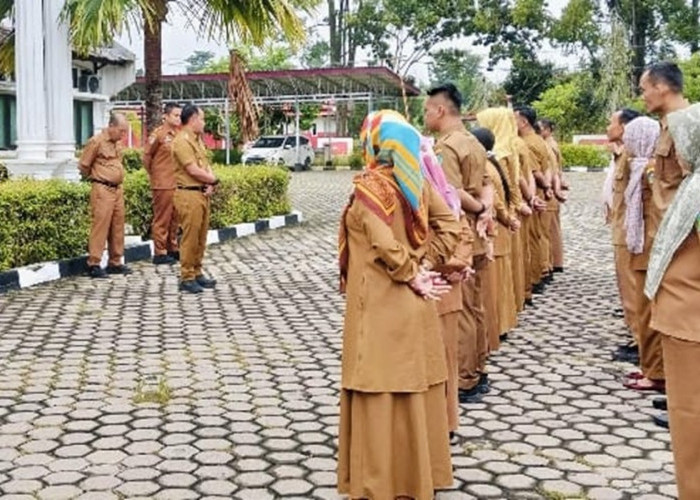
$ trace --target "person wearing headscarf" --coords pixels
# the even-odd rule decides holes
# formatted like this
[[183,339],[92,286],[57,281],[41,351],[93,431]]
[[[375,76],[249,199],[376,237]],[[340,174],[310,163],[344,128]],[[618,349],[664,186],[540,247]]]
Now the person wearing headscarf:
[[629,375],[625,386],[632,389],[644,391],[663,391],[665,386],[661,345],[661,334],[650,327],[651,313],[651,303],[644,293],[644,286],[651,245],[658,226],[658,219],[651,200],[651,189],[646,173],[653,164],[654,151],[660,132],[660,127],[657,121],[647,117],[638,117],[625,127],[622,139],[626,155],[626,164],[628,182],[624,194],[625,209],[624,228],[627,250],[631,257],[630,262],[634,276],[636,306],[635,307],[641,372],[634,372]]
[[445,354],[435,302],[449,287],[431,270],[448,262],[457,245],[460,231],[459,223],[443,199],[425,179],[420,166],[420,133],[395,111],[380,111],[368,115],[364,122],[361,137],[366,167],[364,172],[355,178],[353,192],[341,218],[339,237],[341,288],[347,294],[342,353],[338,466],[338,491],[354,499],[394,500],[399,499],[432,500],[435,490],[450,487],[453,482],[446,411],[445,382],[447,378]]
[[[493,148],[493,154],[498,162],[507,174],[508,186],[511,194],[508,209],[511,215],[521,220],[531,215],[532,211],[524,200],[521,188],[521,170],[517,130],[512,110],[504,108],[489,108],[477,114],[477,120],[481,126],[490,130],[496,139]],[[516,309],[517,313],[524,309],[526,296],[524,247],[522,235],[520,231],[510,232],[511,247],[510,258],[512,272],[511,272]]]
[[694,500],[700,498],[700,374],[700,233],[698,226],[698,217],[700,213],[700,104],[690,105],[683,95],[683,75],[676,63],[662,62],[648,67],[642,75],[640,86],[647,109],[661,116],[661,132],[655,151],[652,185],[654,206],[662,219],[655,237],[648,266],[645,292],[652,301],[651,328],[661,332],[664,369],[666,378],[667,405],[679,500]]
[[629,181],[629,166],[623,142],[624,129],[641,115],[636,111],[624,108],[611,114],[606,131],[612,153],[611,163],[604,187],[604,209],[606,213],[606,221],[611,225],[612,242],[613,246],[615,270],[619,296],[624,320],[632,335],[629,342],[619,346],[613,356],[613,360],[639,363],[638,349],[639,332],[637,327],[638,319],[637,304],[635,290],[635,279],[632,263],[632,257],[627,246],[625,230],[625,219],[626,213],[625,194]]
[[498,350],[500,346],[500,337],[508,332],[517,325],[517,313],[513,289],[512,266],[510,261],[511,249],[511,242],[510,233],[519,230],[520,222],[511,211],[512,201],[512,191],[506,171],[499,162],[492,150],[494,146],[495,139],[493,133],[485,128],[476,128],[471,131],[485,148],[489,156],[488,171],[495,189],[494,207],[495,219],[497,223],[493,230],[494,248],[494,265],[491,266],[492,272],[486,282],[487,305],[486,309],[489,328],[489,347],[492,352]]

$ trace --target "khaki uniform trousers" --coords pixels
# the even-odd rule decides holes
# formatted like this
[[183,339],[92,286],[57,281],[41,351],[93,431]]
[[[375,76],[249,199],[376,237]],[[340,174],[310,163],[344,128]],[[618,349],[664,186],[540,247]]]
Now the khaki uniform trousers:
[[474,256],[473,266],[475,273],[471,280],[462,283],[463,307],[459,317],[459,344],[458,348],[459,362],[459,389],[470,390],[478,384],[480,375],[484,372],[488,350],[488,334],[485,321],[483,300],[484,300],[483,282],[488,261],[485,255]]
[[651,302],[644,293],[644,286],[646,278],[646,271],[640,270],[634,270],[635,286],[635,297],[636,301],[635,310],[638,335],[638,342],[641,371],[647,379],[659,381],[665,379],[662,347],[662,333],[650,327],[651,317]]
[[152,189],[153,209],[153,218],[151,232],[154,244],[154,255],[164,255],[170,252],[176,252],[178,249],[177,234],[178,228],[178,220],[174,205],[174,201],[175,189]]
[[521,270],[524,289],[524,300],[532,299],[531,266],[531,234],[534,215],[523,217],[520,232],[520,240],[522,248],[522,255],[520,256],[522,269]]
[[121,266],[124,253],[124,235],[125,211],[123,190],[122,186],[114,188],[93,181],[90,198],[91,216],[91,227],[88,246],[87,266],[100,266],[105,246],[107,243],[109,256],[108,266]]
[[177,212],[182,233],[180,249],[181,281],[193,281],[197,276],[202,275],[202,263],[206,246],[210,214],[210,198],[199,191],[178,189],[175,193],[174,198],[175,208]]
[[541,225],[541,230],[540,235],[541,239],[540,248],[540,276],[543,277],[552,270],[551,262],[552,260],[552,247],[551,230],[553,223],[555,212],[546,210],[540,213]]
[[561,213],[560,208],[553,212],[553,217],[551,233],[551,249],[552,253],[551,264],[554,268],[564,268],[564,259],[563,238],[561,226]]
[[631,255],[625,245],[614,245],[614,252],[615,264],[619,293],[626,323],[632,332],[635,342],[639,343],[637,323],[638,313],[637,308],[635,279],[631,261]]
[[678,339],[664,334],[662,338],[663,355],[666,374],[666,388],[668,403],[669,421],[679,500],[693,500],[700,499],[700,425],[700,362],[700,343]]
[[456,431],[459,425],[459,405],[458,401],[459,375],[458,353],[459,345],[459,319],[462,311],[456,311],[440,315],[442,330],[442,335],[445,346],[446,362],[448,375],[445,385],[447,403],[448,431]]
[[529,283],[532,286],[540,282],[543,273],[541,257],[542,253],[542,232],[541,217],[540,213],[535,213],[530,217],[531,221],[529,225],[529,256],[530,254],[528,269]]

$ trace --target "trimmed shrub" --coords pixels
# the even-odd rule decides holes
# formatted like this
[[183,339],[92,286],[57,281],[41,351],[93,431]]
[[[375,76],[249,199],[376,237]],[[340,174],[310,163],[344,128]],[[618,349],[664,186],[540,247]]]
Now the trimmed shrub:
[[608,166],[610,161],[610,155],[603,146],[589,145],[561,144],[561,151],[563,158],[564,167],[570,167],[579,166],[603,168]]
[[[285,168],[263,166],[229,167],[218,165],[213,168],[221,182],[212,200],[212,206],[210,228],[215,229],[226,227],[243,222],[249,222],[275,215],[281,215],[290,212],[290,205],[287,193],[289,181],[289,174]],[[152,215],[152,199],[148,177],[145,171],[128,174],[125,185],[126,221],[136,233],[145,238],[149,238]]]
[[[33,263],[76,257],[86,253],[90,224],[89,200],[91,186],[86,182],[73,183],[61,180],[40,181],[19,179],[0,183],[0,271]],[[237,167],[215,166],[215,171],[221,183],[212,200],[211,227],[215,229],[287,213],[291,210],[287,192],[290,174],[284,168],[259,166]],[[152,215],[152,199],[147,173],[142,170],[126,174],[125,185],[126,223],[130,225],[135,233],[149,238]]]
[[9,178],[9,171],[5,165],[0,163],[0,183],[8,180]]
[[123,165],[126,172],[135,172],[143,169],[143,161],[142,157],[143,153],[143,150],[138,148],[125,148],[123,151]]
[[86,183],[74,183],[58,180],[43,181],[20,179],[0,183],[0,271],[37,262],[78,256],[85,253],[88,239],[90,222],[89,213],[89,201],[90,185]]

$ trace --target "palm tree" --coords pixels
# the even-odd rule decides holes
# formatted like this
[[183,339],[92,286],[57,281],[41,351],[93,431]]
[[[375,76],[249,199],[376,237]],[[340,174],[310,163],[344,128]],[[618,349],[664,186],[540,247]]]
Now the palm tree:
[[[147,128],[149,132],[160,123],[162,92],[161,84],[162,68],[162,26],[171,10],[179,9],[189,21],[189,26],[195,29],[198,35],[211,39],[220,39],[229,46],[241,43],[263,44],[266,39],[281,35],[294,45],[301,42],[305,35],[302,21],[297,12],[309,12],[318,0],[65,0],[64,17],[70,24],[71,41],[75,51],[83,54],[95,47],[112,42],[116,35],[136,29],[144,29],[144,64],[145,68]],[[9,33],[0,38],[0,65],[4,62],[13,64],[13,34]],[[0,0],[0,19],[11,17],[15,0]],[[232,64],[240,64],[240,59],[231,57]],[[249,95],[244,88],[237,95]],[[238,85],[244,84],[236,79]]]
[[[282,35],[294,45],[304,39],[304,26],[296,11],[308,11],[316,4],[317,0],[67,0],[65,10],[67,16],[70,21],[73,46],[80,52],[111,40],[115,34],[134,25],[144,27],[144,54],[147,128],[149,132],[160,123],[162,92],[161,82],[162,70],[162,27],[171,9],[179,9],[199,35],[211,39],[220,39],[229,45],[242,42],[260,45],[268,38]],[[240,95],[246,95],[245,89],[241,89]],[[238,59],[232,57],[233,64]]]

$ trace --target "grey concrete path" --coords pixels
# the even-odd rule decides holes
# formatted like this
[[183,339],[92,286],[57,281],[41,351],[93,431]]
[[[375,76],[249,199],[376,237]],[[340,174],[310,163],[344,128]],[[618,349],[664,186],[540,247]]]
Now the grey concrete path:
[[[147,263],[137,264],[134,275],[102,281],[74,278],[0,297],[0,497],[4,499],[99,499],[150,498],[168,500],[206,498],[261,500],[270,498],[335,499],[335,455],[338,418],[337,397],[343,302],[337,291],[336,224],[351,185],[351,172],[308,172],[292,176],[293,207],[303,211],[307,222],[300,227],[276,231],[208,249],[207,268],[220,281],[217,290],[195,297],[178,294],[176,269],[155,268]],[[652,424],[651,397],[623,389],[621,376],[633,367],[609,362],[611,348],[627,339],[623,324],[610,313],[616,305],[609,238],[596,204],[603,174],[569,174],[574,194],[563,214],[568,269],[521,318],[521,324],[491,361],[493,389],[481,404],[462,408],[459,446],[454,446],[455,490],[439,494],[438,499],[673,499],[675,491],[668,433]]]

